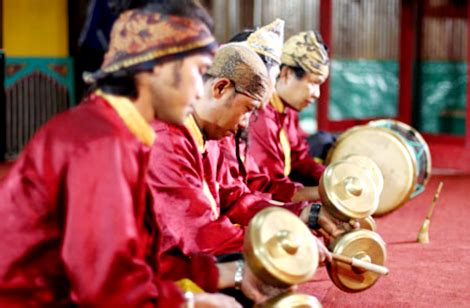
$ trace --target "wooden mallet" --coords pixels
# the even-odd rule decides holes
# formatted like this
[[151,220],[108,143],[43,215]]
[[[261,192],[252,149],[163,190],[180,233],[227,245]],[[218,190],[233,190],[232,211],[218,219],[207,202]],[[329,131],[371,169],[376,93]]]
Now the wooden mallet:
[[381,265],[375,264],[355,258],[336,254],[332,254],[332,256],[333,260],[341,262],[357,268],[376,273],[376,274],[383,275],[388,275],[389,271],[386,267]]
[[430,223],[434,208],[439,197],[439,195],[443,186],[443,182],[441,180],[435,194],[431,205],[429,209],[426,217],[420,229],[418,234],[417,241],[420,243],[425,244],[429,243],[429,229]]

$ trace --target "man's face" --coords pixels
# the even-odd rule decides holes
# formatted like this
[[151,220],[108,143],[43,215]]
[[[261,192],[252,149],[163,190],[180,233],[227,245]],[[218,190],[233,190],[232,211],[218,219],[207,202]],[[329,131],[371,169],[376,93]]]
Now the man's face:
[[182,124],[185,118],[192,112],[193,104],[202,99],[204,89],[203,84],[202,76],[211,65],[213,56],[209,54],[200,53],[189,56],[179,60],[174,60],[162,63],[155,67],[152,75],[151,90],[152,104],[157,118],[163,121],[176,124]]
[[[206,119],[212,123],[205,131],[209,139],[213,140],[217,140],[236,133],[239,128],[244,128],[248,126],[250,115],[261,106],[261,102],[255,99],[248,94],[236,91],[234,85],[230,84],[225,87],[222,92],[206,99],[211,101],[211,119]],[[217,89],[205,93],[212,93],[219,90]],[[215,82],[210,80],[208,82],[210,83]],[[205,102],[200,102],[204,104]]]
[[280,78],[277,82],[276,87],[282,98],[290,107],[297,111],[301,111],[314,101],[320,97],[320,85],[324,83],[328,77],[328,74],[320,75],[312,73],[305,73],[301,79],[297,78],[294,72],[287,67],[283,67]]
[[275,87],[277,78],[280,72],[280,66],[278,65],[272,65],[274,66],[270,67],[268,73],[269,73],[270,81],[270,86],[267,97],[267,103],[266,101],[264,105],[263,103],[263,107],[268,103],[272,96],[275,91]]

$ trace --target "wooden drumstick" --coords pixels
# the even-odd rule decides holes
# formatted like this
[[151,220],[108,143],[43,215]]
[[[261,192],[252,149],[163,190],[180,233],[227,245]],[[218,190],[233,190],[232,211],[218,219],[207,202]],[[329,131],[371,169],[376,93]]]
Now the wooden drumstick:
[[380,265],[368,262],[363,261],[353,257],[353,258],[342,255],[334,254],[332,254],[332,258],[337,261],[362,269],[381,275],[388,275],[389,271],[387,267]]
[[436,204],[443,186],[443,182],[441,181],[437,189],[432,202],[425,219],[420,229],[418,234],[417,241],[420,243],[425,244],[429,243],[429,229],[430,223],[434,208]]

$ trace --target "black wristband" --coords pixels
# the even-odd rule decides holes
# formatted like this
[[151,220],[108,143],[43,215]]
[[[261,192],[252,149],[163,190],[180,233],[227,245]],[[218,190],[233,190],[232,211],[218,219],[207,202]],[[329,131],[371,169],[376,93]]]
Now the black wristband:
[[318,222],[319,215],[321,207],[321,204],[312,204],[309,215],[307,224],[310,229],[316,230],[320,229],[320,226]]

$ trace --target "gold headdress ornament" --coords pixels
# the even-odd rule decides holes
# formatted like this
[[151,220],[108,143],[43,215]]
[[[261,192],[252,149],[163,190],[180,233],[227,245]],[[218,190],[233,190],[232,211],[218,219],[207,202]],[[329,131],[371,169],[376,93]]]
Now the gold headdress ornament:
[[285,22],[281,19],[276,19],[271,23],[262,27],[254,32],[248,37],[247,42],[248,46],[258,53],[266,56],[271,58],[280,64],[284,38],[284,26]]
[[197,20],[179,16],[167,15],[135,9],[123,12],[115,22],[111,31],[109,49],[105,55],[101,69],[93,73],[85,73],[83,77],[87,83],[91,83],[109,74],[153,60],[168,56],[172,56],[196,50],[205,49],[214,50],[216,47],[216,41],[205,24]]
[[210,76],[230,79],[235,85],[237,91],[253,98],[261,102],[265,102],[269,86],[269,79],[266,67],[258,55],[251,49],[245,45],[240,43],[230,43],[220,47],[217,51],[212,64],[207,73]]
[[305,71],[309,73],[314,73],[320,75],[328,75],[329,69],[329,57],[325,46],[319,33],[315,31],[307,31],[305,32],[301,32],[289,38],[284,44],[283,50],[281,58],[281,63],[289,66],[302,68]]

